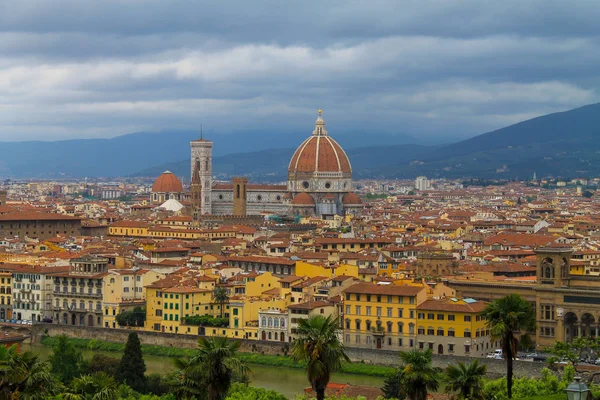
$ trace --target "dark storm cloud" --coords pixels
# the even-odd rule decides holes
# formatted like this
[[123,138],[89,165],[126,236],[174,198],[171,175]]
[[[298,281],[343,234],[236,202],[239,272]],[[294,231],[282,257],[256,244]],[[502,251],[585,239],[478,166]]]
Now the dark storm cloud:
[[0,2],[0,139],[112,136],[133,131],[195,128],[202,122],[220,132],[247,129],[310,131],[315,108],[324,107],[330,131],[341,135],[345,129],[364,130],[372,129],[417,134],[475,134],[538,115],[598,101],[600,54],[600,5],[595,1],[493,1],[326,1],[238,1],[202,2],[188,1],[34,1]]

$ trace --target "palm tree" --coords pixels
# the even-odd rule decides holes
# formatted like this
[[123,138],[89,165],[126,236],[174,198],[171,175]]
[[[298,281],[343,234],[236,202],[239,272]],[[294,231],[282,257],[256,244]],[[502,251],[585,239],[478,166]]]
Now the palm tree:
[[103,372],[99,372],[92,375],[84,375],[73,379],[69,386],[69,391],[61,396],[65,400],[110,400],[118,397],[117,389],[117,385],[113,377],[108,375]]
[[207,394],[209,400],[224,400],[234,377],[247,375],[249,370],[237,357],[237,352],[240,346],[240,342],[230,340],[225,337],[214,337],[210,338],[199,338],[199,350],[197,354],[185,360],[174,360],[178,370],[178,383],[174,389],[181,398],[193,398],[203,393]]
[[296,331],[298,338],[292,343],[291,352],[292,357],[298,361],[303,361],[307,363],[307,376],[312,388],[315,392],[317,396],[317,400],[322,400],[325,396],[325,390],[330,379],[331,374],[339,369],[343,361],[350,362],[349,357],[345,354],[343,346],[339,338],[340,331],[338,319],[330,316],[326,318],[320,315],[298,320],[298,327]]
[[440,374],[439,369],[432,367],[432,350],[430,349],[423,351],[417,349],[413,349],[407,352],[400,352],[401,365],[399,368],[399,377],[406,392],[409,400],[426,400],[429,391],[437,391],[439,387]]
[[219,304],[220,304],[220,317],[223,318],[224,304],[229,300],[228,293],[226,289],[222,287],[215,287],[213,294],[214,301]]
[[[512,398],[513,360],[516,356],[519,344],[519,340],[516,335],[520,330],[526,332],[534,330],[536,325],[536,316],[530,303],[525,300],[518,294],[510,294],[487,305],[482,314],[486,319],[490,330],[491,342],[500,341],[507,367],[507,388],[508,398]],[[521,337],[521,341],[528,341],[527,335],[525,332]]]
[[456,365],[452,365],[448,366],[445,373],[448,383],[446,390],[447,393],[453,392],[457,393],[456,398],[463,400],[484,400],[483,389],[484,384],[483,379],[487,369],[485,365],[479,365],[478,360],[476,359],[467,365],[461,362]]
[[31,352],[25,352],[20,354],[15,344],[8,349],[0,345],[0,398],[12,398],[16,396],[33,400],[45,398],[48,395],[57,387],[57,383],[51,373],[49,365],[45,362],[41,362],[38,355]]

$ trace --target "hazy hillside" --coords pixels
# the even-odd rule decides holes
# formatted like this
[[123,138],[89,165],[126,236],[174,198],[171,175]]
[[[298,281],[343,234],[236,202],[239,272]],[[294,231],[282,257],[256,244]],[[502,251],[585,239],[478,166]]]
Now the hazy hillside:
[[[189,142],[199,137],[199,132],[132,133],[110,139],[64,140],[64,141],[0,142],[0,151],[3,155],[0,160],[0,177],[36,177],[36,178],[85,177],[99,177],[127,176],[157,165],[168,164],[189,158]],[[234,133],[207,132],[204,134],[214,142],[214,157],[245,152],[265,151],[266,148],[294,148],[303,141],[310,132],[282,133],[282,132],[245,131]],[[390,135],[391,134],[369,133],[369,139],[372,144],[394,144],[416,140],[405,135]],[[338,139],[344,147],[351,148],[355,145],[364,143],[364,134],[357,132],[342,135]],[[222,169],[226,171],[232,170],[233,160],[224,157]],[[261,162],[265,162],[264,169],[267,170],[273,166],[267,162],[269,160],[255,159],[259,170]],[[270,156],[277,157],[278,153],[272,150],[266,150]],[[273,170],[281,170],[275,164]]]
[[[430,146],[403,143],[414,140],[402,134],[396,135],[374,132],[365,133],[353,132],[333,136],[346,150],[350,158],[356,178],[412,178],[422,174],[432,177],[450,177],[525,178],[536,172],[538,176],[600,176],[600,107],[599,103],[564,112],[539,117],[453,144]],[[198,132],[164,132],[160,133],[136,133],[109,139],[72,140],[49,142],[1,142],[0,176],[49,178],[70,177],[156,176],[168,168],[180,176],[189,177],[189,141],[198,138]],[[210,131],[205,134],[214,141],[214,171],[217,176],[226,179],[234,174],[249,176],[252,180],[277,181],[286,179],[288,161],[297,145],[304,140],[309,133],[247,131],[225,134]],[[370,147],[363,147],[367,138]]]
[[410,178],[422,174],[432,177],[449,177],[524,178],[532,176],[534,172],[539,176],[600,176],[600,103],[568,111],[539,117],[453,144],[439,147],[430,153],[416,158],[411,163],[401,162],[379,169],[376,173],[389,177],[405,177]]
[[[255,152],[232,154],[213,158],[213,174],[220,179],[228,179],[234,175],[244,175],[255,181],[268,181],[275,182],[287,179],[287,169],[295,148],[273,149]],[[374,177],[378,169],[386,165],[408,160],[424,155],[431,151],[432,147],[416,145],[396,145],[394,146],[378,146],[348,149],[346,151],[351,161],[355,177]],[[135,176],[156,176],[168,169],[178,176],[189,178],[190,170],[190,162],[189,158],[178,162],[163,164],[137,172]]]

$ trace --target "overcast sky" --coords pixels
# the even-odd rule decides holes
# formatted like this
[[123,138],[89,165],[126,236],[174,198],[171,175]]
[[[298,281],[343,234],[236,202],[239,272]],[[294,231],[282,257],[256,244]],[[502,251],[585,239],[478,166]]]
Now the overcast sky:
[[246,130],[284,131],[299,130],[312,131],[317,108],[323,108],[329,132],[336,137],[349,130],[394,132],[421,135],[474,135],[536,116],[600,101],[600,1],[547,0],[457,1],[376,1],[249,0],[202,2],[197,1],[21,0],[0,2],[0,140],[11,140],[110,137],[132,132],[198,128],[200,124],[217,134]]

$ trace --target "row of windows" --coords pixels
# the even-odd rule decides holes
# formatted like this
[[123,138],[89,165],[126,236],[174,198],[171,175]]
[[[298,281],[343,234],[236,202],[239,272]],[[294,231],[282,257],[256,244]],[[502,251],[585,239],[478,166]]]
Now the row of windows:
[[11,282],[11,278],[1,278],[0,282],[2,283],[0,284],[10,284]]
[[[404,308],[397,308],[395,314],[393,308],[389,307],[386,310],[386,316],[389,318],[397,317],[398,318],[404,318]],[[355,306],[354,310],[354,314],[352,314],[352,309],[350,305],[346,305],[345,311],[345,315],[355,315],[359,316],[362,315],[362,306]],[[372,316],[372,306],[365,306],[365,316]],[[382,317],[383,307],[376,307],[376,317]],[[414,318],[415,309],[409,309],[409,318]]]
[[[286,326],[285,318],[278,318],[268,317],[263,316],[261,319],[261,327],[264,328],[285,328]],[[238,309],[234,309],[234,316],[235,314],[235,310],[237,310]]]
[[[374,327],[371,321],[367,320],[364,325],[366,331],[369,331],[376,327],[381,331],[384,331],[383,325],[381,321],[377,321]],[[393,324],[392,322],[387,322],[384,329],[389,333],[394,333]],[[400,334],[404,333],[404,324],[401,322],[396,323],[397,328],[396,332]],[[361,331],[362,324],[362,320],[355,320],[354,323],[355,330]],[[350,330],[352,326],[352,321],[349,319],[345,319],[345,326],[346,330]],[[415,325],[409,322],[409,334],[414,334]]]
[[[349,344],[353,343],[357,344],[361,344],[361,335],[355,335],[354,342],[352,342],[350,334],[345,334],[345,344]],[[373,339],[370,335],[365,338],[365,344],[369,345],[373,343]],[[404,338],[398,338],[397,341],[399,347],[404,347]],[[409,339],[407,343],[409,347],[414,347],[414,339]],[[394,342],[393,338],[389,337],[387,341],[388,346],[392,346]]]
[[41,286],[38,284],[27,284],[15,283],[14,286],[15,289],[34,290],[40,290]]
[[[400,303],[404,303],[404,296],[396,296],[388,295],[384,296],[380,295],[373,295],[369,294],[363,295],[359,294],[355,294],[353,298],[357,301],[361,301],[361,299],[365,300],[370,303],[371,301],[381,303],[384,299],[388,303],[394,303],[394,297],[396,297],[396,302],[402,304]],[[352,299],[352,295],[350,293],[346,293],[345,297],[348,302]],[[408,297],[409,304],[415,304],[415,297]]]
[[[432,327],[428,327],[426,331],[422,325],[418,329],[418,334],[423,335],[427,334],[428,335],[445,336],[445,332],[444,328],[438,327],[436,330]],[[475,333],[475,337],[489,336],[489,329],[476,329]],[[448,328],[446,336],[453,337],[455,336],[455,328]],[[464,332],[463,337],[469,338],[473,336],[470,329],[465,329]]]
[[[69,309],[73,310],[77,309],[77,305],[75,301],[72,301],[70,305],[68,301],[64,299],[62,303],[63,309]],[[79,302],[79,309],[82,310],[86,310],[86,304],[83,300]],[[95,310],[94,309],[93,303],[94,302],[90,301],[87,304],[87,309],[91,311]],[[96,301],[95,309],[99,311],[102,309],[102,303],[98,301],[97,303]],[[56,299],[55,302],[55,307],[59,308],[60,306],[60,299]]]
[[[445,314],[440,314],[430,313],[424,314],[426,313],[418,312],[418,319],[423,320],[425,319],[430,320],[445,320]],[[472,316],[470,315],[463,315],[463,322],[472,322]],[[448,321],[455,321],[455,315],[451,314],[446,316]],[[485,317],[476,314],[475,319],[477,321],[481,321],[485,320]]]
[[18,303],[15,303],[13,308],[16,309],[35,310],[40,310],[40,304],[38,303],[34,304],[26,303],[22,303],[16,302]]

